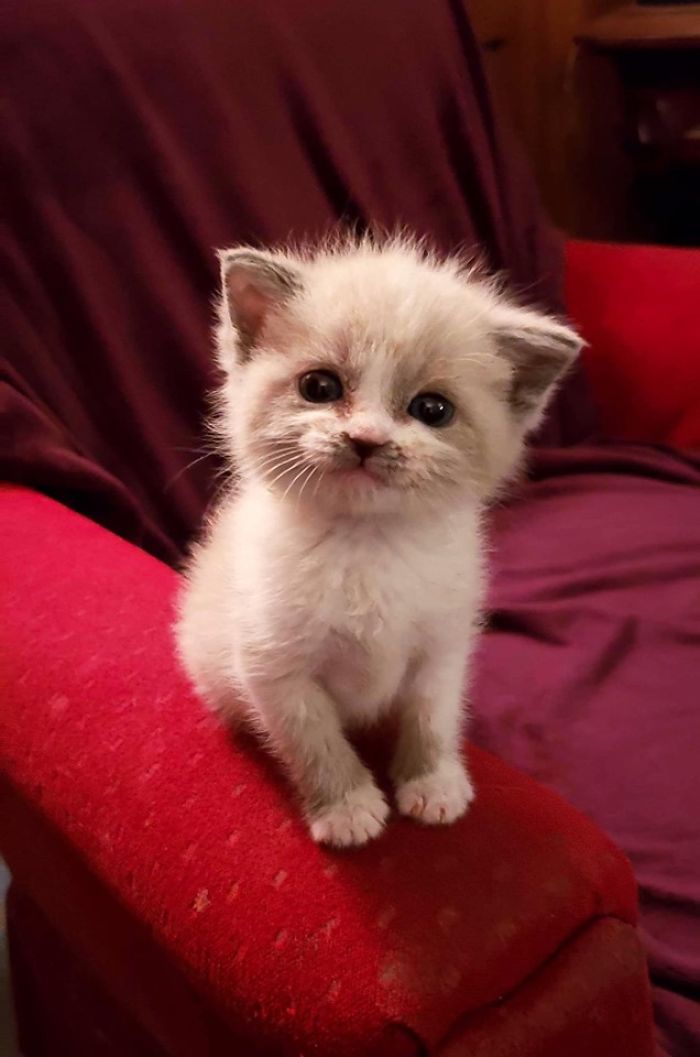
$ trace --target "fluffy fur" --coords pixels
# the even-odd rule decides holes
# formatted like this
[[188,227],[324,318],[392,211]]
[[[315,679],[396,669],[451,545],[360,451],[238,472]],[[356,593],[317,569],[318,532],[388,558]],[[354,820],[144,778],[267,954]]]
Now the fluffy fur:
[[[237,484],[222,500],[189,563],[177,631],[180,656],[202,697],[230,718],[252,722],[287,768],[300,795],[313,839],[338,846],[360,844],[380,834],[389,812],[385,798],[346,737],[346,732],[392,714],[399,730],[392,767],[398,811],[427,823],[450,823],[465,811],[474,794],[460,751],[463,718],[462,695],[483,592],[480,521],[484,505],[519,465],[526,433],[539,421],[551,391],[580,348],[579,338],[563,323],[508,301],[498,287],[452,259],[439,259],[407,240],[367,240],[294,253],[237,248],[221,254],[222,286],[217,343],[223,376],[217,424],[237,473]],[[452,420],[439,428],[427,425],[407,413],[414,396],[437,393],[455,406]],[[329,403],[311,403],[301,395],[299,379],[315,370],[333,371],[343,395]]]

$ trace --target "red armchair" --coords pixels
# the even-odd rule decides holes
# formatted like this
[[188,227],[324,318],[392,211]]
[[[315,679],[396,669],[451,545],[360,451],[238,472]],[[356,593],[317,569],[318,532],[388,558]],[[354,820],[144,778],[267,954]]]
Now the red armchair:
[[[493,617],[476,668],[473,737],[519,768],[470,747],[480,796],[467,819],[439,833],[396,820],[378,844],[344,857],[313,847],[275,770],[255,747],[235,743],[190,694],[174,662],[169,630],[176,574],[156,556],[174,564],[210,493],[211,465],[177,449],[198,443],[209,353],[207,300],[215,282],[211,246],[323,229],[339,217],[426,230],[441,247],[475,243],[529,296],[555,307],[561,272],[558,245],[536,211],[531,185],[503,152],[463,5],[445,0],[325,0],[322,16],[311,0],[139,0],[9,0],[0,17],[8,105],[0,111],[3,225],[0,231],[2,354],[2,473],[13,485],[0,492],[0,845],[14,875],[8,922],[23,1057],[142,1057],[442,1055],[480,1057],[651,1057],[653,1044],[645,951],[651,958],[657,1018],[677,1057],[700,1033],[694,1018],[700,969],[690,921],[698,901],[692,873],[696,768],[688,765],[696,697],[692,665],[700,472],[692,458],[643,448],[576,446],[590,425],[583,384],[576,376],[553,412],[548,440],[532,454],[532,479],[517,501],[494,513]],[[610,379],[624,375],[625,437],[692,440],[695,355],[684,360],[684,384],[672,394],[673,369],[664,372],[664,407],[654,402],[655,365],[670,343],[663,313],[642,374],[631,366],[638,283],[622,298],[623,281],[635,269],[657,303],[661,284],[698,267],[691,255],[580,246],[569,250],[569,302],[591,342],[589,369],[608,425],[617,426]],[[566,801],[583,806],[632,857],[643,893],[641,934],[631,867],[606,836]],[[661,820],[650,849],[638,836],[651,818]],[[692,342],[693,309],[673,341]],[[603,296],[625,311],[600,313]],[[668,731],[675,731],[675,757],[665,752]],[[604,738],[591,749],[593,719]]]
[[10,924],[22,1052],[28,1057],[59,1055],[317,1054],[321,1057],[439,1054],[600,1055],[646,1057],[652,1053],[647,967],[637,935],[635,886],[628,864],[607,838],[561,799],[482,751],[470,750],[480,797],[467,819],[447,831],[422,830],[394,819],[385,838],[352,856],[327,853],[310,842],[287,791],[258,753],[233,745],[222,727],[192,698],[173,657],[170,629],[176,575],[154,559],[58,504],[30,492],[8,489],[1,494],[3,668],[1,842],[14,879]]
[[[636,933],[636,892],[629,865],[605,836],[558,797],[490,755],[470,747],[480,797],[468,817],[451,829],[431,832],[394,819],[384,839],[353,855],[335,855],[312,845],[275,770],[254,748],[238,746],[192,696],[174,660],[169,629],[176,575],[158,561],[55,502],[21,489],[6,488],[0,495],[2,664],[6,684],[1,722],[3,765],[0,837],[14,877],[9,919],[21,1041],[26,1056],[77,1055],[305,1054],[332,1055],[448,1054],[588,1057],[590,1053],[644,1057],[653,1053],[646,961]],[[621,253],[631,265],[656,258],[652,251],[572,244],[569,248],[569,295],[586,334],[595,330],[596,285],[605,273],[607,291],[616,280]],[[608,329],[606,364],[613,379],[623,365],[614,357],[633,314],[619,312],[619,345]],[[647,406],[630,405],[627,419],[642,433]],[[596,344],[591,346],[599,393],[607,384]],[[695,258],[681,252],[677,280]]]

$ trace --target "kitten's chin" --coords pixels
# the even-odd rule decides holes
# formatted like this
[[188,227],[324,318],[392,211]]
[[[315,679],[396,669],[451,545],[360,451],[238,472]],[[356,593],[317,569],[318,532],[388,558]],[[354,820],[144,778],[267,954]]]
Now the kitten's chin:
[[364,466],[338,467],[324,473],[318,488],[311,490],[306,498],[311,507],[335,515],[361,516],[390,513],[401,509],[404,498],[400,489],[387,481],[380,471]]
[[369,517],[396,516],[410,518],[418,517],[422,518],[428,513],[434,513],[437,507],[444,510],[450,503],[450,498],[443,494],[437,503],[435,495],[428,490],[408,488],[397,482],[386,479],[360,468],[326,475],[323,484],[313,498],[313,507],[332,516]]
[[377,473],[366,467],[356,467],[336,469],[326,475],[324,482],[325,486],[319,489],[319,498],[324,505],[328,504],[334,511],[341,512],[346,511],[354,513],[393,509],[399,504],[400,496],[396,489],[389,486]]
[[380,475],[369,466],[354,466],[356,467],[339,468],[327,476],[341,488],[363,489],[386,487],[386,483]]

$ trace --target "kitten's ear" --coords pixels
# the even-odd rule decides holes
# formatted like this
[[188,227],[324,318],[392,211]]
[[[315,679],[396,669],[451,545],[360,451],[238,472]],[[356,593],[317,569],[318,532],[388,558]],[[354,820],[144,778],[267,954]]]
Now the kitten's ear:
[[555,386],[574,362],[584,343],[572,328],[554,318],[533,310],[502,303],[494,307],[492,322],[495,338],[500,354],[506,358],[513,370],[508,397],[513,412],[528,430],[537,424]]
[[239,358],[244,361],[250,357],[270,312],[288,302],[301,287],[301,274],[289,260],[280,254],[269,253],[246,247],[239,247],[220,252],[223,306],[237,334]]

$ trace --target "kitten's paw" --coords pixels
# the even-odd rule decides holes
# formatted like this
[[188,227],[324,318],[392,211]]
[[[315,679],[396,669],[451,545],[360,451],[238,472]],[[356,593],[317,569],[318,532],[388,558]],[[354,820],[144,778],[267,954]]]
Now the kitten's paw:
[[309,823],[311,835],[316,842],[337,847],[359,846],[378,836],[382,830],[389,812],[388,806],[380,790],[372,783],[351,791],[341,800],[314,813],[310,818]]
[[433,772],[405,782],[397,787],[396,796],[398,809],[403,814],[426,824],[449,824],[464,814],[475,795],[475,791],[468,776],[460,763],[450,761],[442,764]]

